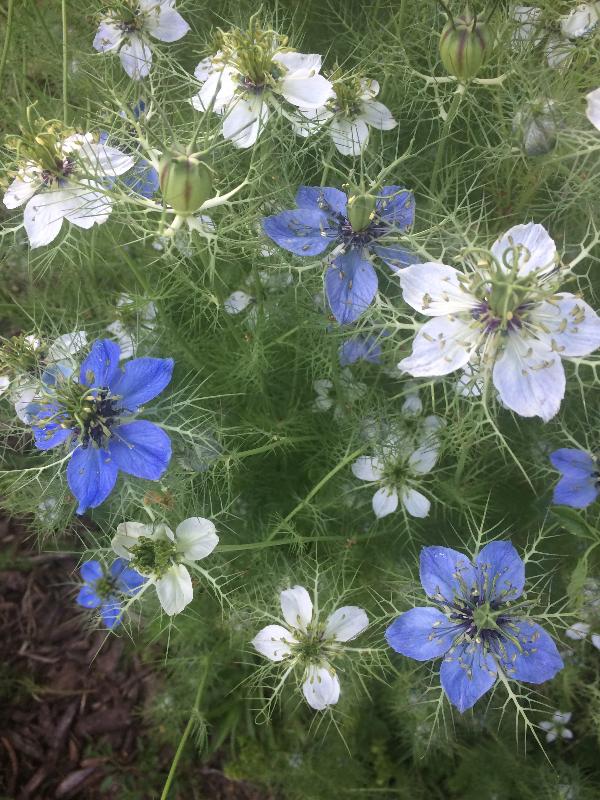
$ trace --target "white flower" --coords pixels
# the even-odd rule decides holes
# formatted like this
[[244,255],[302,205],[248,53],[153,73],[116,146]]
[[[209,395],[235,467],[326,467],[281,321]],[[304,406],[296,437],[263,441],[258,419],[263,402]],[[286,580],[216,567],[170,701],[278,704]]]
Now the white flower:
[[542,225],[530,223],[513,227],[493,244],[486,267],[474,266],[470,273],[463,273],[445,264],[430,262],[405,268],[399,275],[405,301],[416,310],[433,318],[420,328],[413,342],[412,355],[398,363],[398,368],[414,376],[441,376],[470,365],[479,369],[484,384],[491,378],[502,402],[506,407],[525,417],[539,416],[546,422],[557,413],[565,391],[565,375],[561,359],[587,355],[600,347],[600,318],[583,300],[570,293],[557,293],[556,265],[558,260],[555,244]]
[[574,624],[567,629],[565,633],[567,637],[573,640],[578,641],[585,639],[588,634],[590,630],[590,624],[579,622]]
[[540,728],[546,731],[546,740],[553,743],[558,737],[568,740],[573,739],[573,734],[571,730],[566,727],[572,716],[572,712],[562,712],[558,711],[554,713],[551,721],[544,721],[540,722]]
[[191,28],[175,9],[175,0],[138,0],[137,5],[130,11],[124,11],[123,15],[112,11],[101,21],[92,46],[99,52],[118,52],[122,66],[128,76],[136,81],[149,75],[152,62],[152,53],[149,36],[163,42],[174,42],[183,37]]
[[343,80],[333,82],[334,96],[324,106],[314,109],[300,107],[299,111],[308,121],[299,120],[294,126],[298,135],[307,136],[316,131],[321,124],[327,123],[330,135],[338,151],[344,155],[357,157],[366,147],[369,137],[369,126],[381,130],[391,130],[397,126],[397,122],[385,105],[374,99],[379,94],[379,84],[376,80],[362,79],[358,81],[349,80],[346,84]]
[[590,122],[600,131],[600,88],[591,92],[586,95],[587,103],[586,114]]
[[346,368],[341,371],[339,381],[340,397],[336,396],[334,392],[334,383],[329,379],[318,379],[312,382],[316,395],[312,408],[313,412],[325,412],[333,408],[335,418],[340,420],[344,415],[346,406],[355,402],[365,395],[367,388],[364,383],[356,381],[350,369]]
[[212,110],[223,117],[222,135],[240,149],[251,147],[265,127],[273,110],[282,111],[281,100],[304,109],[316,109],[322,107],[332,95],[332,84],[320,74],[322,56],[315,54],[304,54],[292,51],[283,46],[281,38],[272,32],[258,31],[248,34],[236,30],[224,35],[224,49],[199,63],[194,74],[203,87],[191,100],[193,107],[200,111]]
[[224,311],[230,315],[236,315],[241,313],[251,304],[255,302],[255,298],[243,291],[239,290],[233,292],[224,302]]
[[[574,40],[588,36],[595,28],[600,20],[600,1],[590,3],[581,3],[560,19],[559,33],[552,33],[547,37],[546,46],[546,54],[548,65],[553,68],[559,68],[567,66],[576,48]],[[514,46],[530,40],[535,47],[548,35],[541,25],[542,12],[540,8],[529,6],[516,6],[513,11],[513,18],[516,23],[512,40]]]
[[208,518],[192,517],[180,522],[174,534],[166,524],[151,525],[138,522],[128,522],[119,524],[117,531],[111,542],[112,548],[117,555],[131,561],[131,565],[141,574],[148,577],[155,586],[160,604],[169,617],[179,613],[194,599],[191,577],[187,567],[209,555],[220,541],[214,525]]
[[[135,353],[137,336],[139,331],[152,331],[156,326],[157,309],[154,303],[150,301],[137,309],[133,300],[129,295],[122,293],[117,300],[116,306],[127,320],[118,319],[109,324],[106,328],[116,340],[120,348],[120,359],[132,358]],[[133,315],[135,319],[130,319]]]
[[380,484],[372,499],[372,507],[377,518],[382,518],[396,511],[400,501],[410,516],[421,518],[428,516],[431,504],[423,494],[415,489],[413,485],[421,476],[430,472],[438,461],[440,447],[439,432],[444,423],[442,419],[436,416],[429,416],[423,420],[416,438],[416,446],[412,447],[410,437],[390,436],[385,442],[380,456],[361,456],[351,465],[352,473],[360,480]]
[[260,630],[252,641],[254,648],[262,655],[275,663],[287,660],[299,663],[303,667],[302,690],[306,701],[314,710],[324,710],[338,702],[340,694],[340,684],[335,670],[329,662],[342,650],[339,645],[353,640],[369,626],[368,618],[364,610],[355,606],[340,607],[328,616],[324,625],[313,619],[313,605],[310,595],[304,587],[297,585],[280,593],[280,602],[283,619],[287,625],[271,624]]
[[513,10],[512,15],[515,25],[512,36],[512,43],[515,46],[531,41],[535,45],[539,44],[542,38],[540,34],[540,21],[542,14],[542,10],[536,7],[521,5],[516,5]]
[[96,143],[91,133],[72,135],[56,143],[56,162],[52,171],[41,162],[28,161],[17,174],[4,195],[3,202],[8,209],[13,209],[25,204],[24,215],[24,224],[32,249],[51,243],[59,234],[64,218],[79,228],[89,229],[95,224],[102,224],[107,220],[112,208],[112,201],[103,188],[103,182],[126,172],[134,165],[133,158],[112,147]]
[[556,110],[554,100],[542,100],[531,104],[516,113],[513,119],[513,133],[519,136],[519,141],[525,153],[529,156],[535,156],[548,153],[555,147],[558,128],[560,127],[561,120]]

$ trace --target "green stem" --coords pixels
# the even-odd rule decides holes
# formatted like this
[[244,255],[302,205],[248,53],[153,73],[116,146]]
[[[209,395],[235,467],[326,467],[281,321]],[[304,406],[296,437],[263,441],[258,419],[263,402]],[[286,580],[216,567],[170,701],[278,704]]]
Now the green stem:
[[269,539],[257,542],[235,545],[219,545],[218,552],[233,552],[255,550],[281,546],[329,542],[342,542],[347,543],[351,541],[353,545],[369,541],[373,538],[380,536],[386,535],[386,531],[382,529],[361,537],[352,536],[326,535],[319,535],[303,537],[289,537],[282,539],[278,539],[274,541]]
[[448,137],[452,123],[459,109],[465,89],[459,85],[453,99],[442,129],[441,138],[437,150],[431,177],[430,189],[430,193],[434,195],[437,185],[438,175],[444,159]]
[[14,6],[14,0],[8,0],[8,5],[5,35],[2,52],[0,59],[0,87],[2,87],[3,76],[9,50],[12,31],[12,27]]
[[68,121],[68,61],[67,38],[67,15],[66,0],[62,0],[62,83],[63,105],[63,122],[66,127]]

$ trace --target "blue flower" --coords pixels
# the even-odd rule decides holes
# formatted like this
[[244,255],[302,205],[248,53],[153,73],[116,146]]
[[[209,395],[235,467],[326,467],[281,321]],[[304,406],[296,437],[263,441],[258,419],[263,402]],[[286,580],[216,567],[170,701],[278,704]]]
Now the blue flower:
[[99,339],[94,342],[90,353],[81,365],[78,381],[65,370],[47,371],[44,376],[44,398],[28,407],[36,448],[46,450],[65,444],[72,450],[67,469],[67,481],[78,502],[77,513],[81,514],[88,508],[95,508],[107,498],[114,487],[119,470],[140,478],[157,481],[166,470],[171,458],[171,443],[167,433],[150,421],[134,419],[140,407],[161,393],[171,380],[174,363],[172,359],[138,358],[128,361],[121,369],[119,345],[109,340]]
[[495,684],[499,671],[507,678],[537,684],[552,678],[564,665],[553,640],[542,627],[526,617],[525,602],[515,603],[522,594],[525,581],[524,565],[510,541],[497,541],[484,547],[472,564],[463,554],[446,547],[427,547],[422,549],[420,560],[420,579],[427,596],[433,601],[431,606],[414,608],[401,615],[386,631],[386,642],[397,652],[419,661],[443,657],[440,672],[441,685],[449,700],[462,712],[469,708]]
[[344,342],[340,345],[338,353],[340,366],[344,367],[361,360],[376,364],[381,363],[382,348],[377,338],[369,335],[365,336],[358,335]]
[[398,186],[384,186],[374,200],[372,217],[366,226],[357,230],[351,225],[348,203],[351,198],[338,189],[300,186],[296,196],[297,209],[284,211],[263,219],[263,230],[274,242],[295,255],[304,256],[318,256],[334,245],[333,259],[325,274],[325,288],[329,304],[337,321],[342,324],[352,323],[368,308],[377,293],[378,281],[371,259],[377,255],[393,270],[419,262],[418,257],[397,245],[398,235],[403,233],[414,223],[415,209],[414,196],[410,191]]
[[80,574],[84,582],[75,601],[85,609],[98,609],[105,626],[110,629],[116,626],[120,621],[122,604],[120,599],[124,595],[133,595],[145,582],[145,578],[136,571],[128,566],[128,562],[122,558],[118,558],[112,563],[107,574],[98,561],[90,560],[83,563],[80,569]]
[[553,499],[554,503],[583,509],[595,501],[600,491],[600,469],[596,460],[587,452],[577,449],[562,448],[555,451],[550,455],[551,464],[563,474],[554,490]]

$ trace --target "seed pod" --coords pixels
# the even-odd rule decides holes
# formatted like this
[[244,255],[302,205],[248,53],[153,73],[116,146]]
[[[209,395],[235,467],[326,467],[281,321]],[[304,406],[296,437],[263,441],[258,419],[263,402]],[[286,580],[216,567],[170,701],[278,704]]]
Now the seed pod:
[[361,193],[349,197],[347,204],[347,215],[353,230],[357,232],[361,231],[367,228],[373,218],[376,205],[375,199],[371,194]]
[[467,81],[475,77],[486,59],[490,46],[490,36],[488,27],[486,22],[477,18],[466,12],[464,16],[456,17],[446,24],[440,36],[439,49],[441,60],[447,72],[461,81]]
[[160,186],[164,200],[179,214],[188,214],[197,211],[203,203],[213,195],[212,175],[208,166],[197,157],[170,153],[162,157],[159,166],[159,176]]

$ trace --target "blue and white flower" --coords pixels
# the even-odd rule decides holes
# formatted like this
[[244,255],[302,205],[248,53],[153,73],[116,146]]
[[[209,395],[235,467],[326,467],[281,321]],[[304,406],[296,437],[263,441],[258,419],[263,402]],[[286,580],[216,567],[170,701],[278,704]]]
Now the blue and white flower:
[[122,66],[129,77],[135,80],[140,80],[149,74],[152,63],[151,37],[159,41],[171,43],[180,39],[191,29],[188,24],[175,9],[175,0],[127,0],[118,11],[111,11],[101,21],[92,45],[99,52],[118,52]]
[[472,562],[464,555],[450,548],[436,546],[423,548],[420,557],[420,581],[432,604],[425,607],[416,607],[404,613],[390,625],[386,632],[386,640],[393,650],[420,662],[441,658],[440,679],[442,687],[449,700],[462,713],[493,687],[500,675],[505,679],[537,684],[550,680],[564,665],[554,642],[542,627],[528,616],[526,601],[521,599],[525,582],[525,565],[509,541],[497,541],[486,545]]
[[558,291],[558,258],[555,244],[542,225],[530,223],[514,227],[497,239],[487,257],[481,257],[465,273],[441,263],[431,262],[409,267],[399,272],[404,299],[411,307],[432,319],[420,327],[413,342],[412,354],[397,365],[399,369],[415,377],[442,376],[469,366],[474,369],[485,388],[491,378],[503,405],[524,417],[539,416],[546,422],[557,413],[564,395],[566,380],[561,359],[588,355],[600,346],[600,319],[588,304],[573,294]]
[[573,732],[567,726],[570,721],[572,716],[572,712],[564,712],[556,711],[553,715],[551,720],[545,720],[539,723],[539,727],[546,732],[546,741],[551,743],[559,739],[563,739],[570,742],[574,737]]
[[563,475],[554,489],[553,502],[575,508],[584,508],[594,502],[600,492],[600,468],[597,459],[584,450],[569,448],[562,448],[553,452],[550,456],[551,463]]
[[68,485],[78,502],[77,513],[99,506],[113,491],[119,471],[148,480],[158,480],[167,469],[171,456],[171,443],[167,434],[154,423],[136,418],[142,406],[162,392],[171,380],[174,363],[172,359],[140,358],[129,361],[121,369],[119,345],[109,340],[96,340],[88,356],[81,365],[78,376],[65,369],[50,369],[44,375],[41,396],[28,407],[36,448],[43,450],[64,446],[70,455],[67,470]]
[[[377,293],[378,281],[372,261],[374,256],[380,257],[393,271],[419,261],[415,255],[398,245],[399,237],[413,225],[415,213],[415,205],[413,193],[401,186],[387,186],[369,195],[354,193],[348,195],[336,188],[300,186],[296,195],[297,209],[283,211],[263,219],[264,232],[279,246],[298,256],[313,257],[333,248],[329,254],[330,264],[325,275],[325,288],[328,301],[336,320],[342,324],[352,323],[368,308]],[[359,202],[362,206],[365,196],[373,207],[369,215],[360,214],[358,222],[353,211]]]
[[214,522],[200,517],[191,517],[181,522],[173,532],[166,524],[147,524],[139,522],[126,522],[119,525],[111,543],[114,552],[127,562],[155,586],[160,605],[168,616],[172,616],[180,613],[193,599],[193,587],[189,569],[197,569],[196,562],[205,558],[214,550],[219,541]]
[[357,606],[343,606],[331,613],[323,623],[313,616],[313,602],[308,592],[304,587],[297,585],[280,593],[280,604],[284,624],[271,624],[261,629],[252,641],[254,648],[263,656],[274,662],[285,662],[288,674],[297,666],[302,672],[302,690],[307,703],[315,710],[322,711],[337,703],[340,696],[340,683],[336,672],[331,662],[344,651],[344,644],[354,639],[367,629],[369,622],[366,612]]
[[80,574],[84,582],[77,596],[76,601],[79,605],[87,609],[97,610],[105,626],[110,629],[114,628],[121,621],[123,598],[135,594],[145,582],[145,578],[133,569],[129,568],[125,559],[119,558],[113,562],[107,572],[97,560],[89,560],[83,563],[80,569]]

